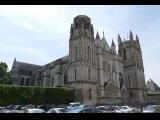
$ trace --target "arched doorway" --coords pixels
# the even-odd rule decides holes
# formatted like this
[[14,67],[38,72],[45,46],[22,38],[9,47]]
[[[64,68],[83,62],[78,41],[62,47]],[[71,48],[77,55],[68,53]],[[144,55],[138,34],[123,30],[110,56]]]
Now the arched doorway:
[[129,100],[128,97],[127,89],[123,87],[121,90],[122,103],[123,104],[128,104]]

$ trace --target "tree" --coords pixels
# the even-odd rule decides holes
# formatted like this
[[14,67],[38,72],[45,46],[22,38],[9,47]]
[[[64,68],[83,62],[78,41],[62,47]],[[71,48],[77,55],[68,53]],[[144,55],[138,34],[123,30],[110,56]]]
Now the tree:
[[11,81],[10,72],[9,72],[7,64],[3,62],[0,62],[0,84],[11,84]]

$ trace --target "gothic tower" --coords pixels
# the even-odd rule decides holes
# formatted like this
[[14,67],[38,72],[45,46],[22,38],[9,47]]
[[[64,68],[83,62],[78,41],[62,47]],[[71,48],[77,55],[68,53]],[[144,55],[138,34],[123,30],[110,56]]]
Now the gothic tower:
[[140,45],[138,36],[136,34],[136,40],[134,40],[132,32],[130,30],[129,38],[130,39],[123,42],[122,41],[119,36],[118,42],[119,50],[118,49],[119,55],[123,58],[124,64],[124,77],[123,82],[121,81],[120,83],[123,83],[127,89],[128,97],[129,97],[128,102],[130,104],[138,104],[145,103],[146,87],[144,73],[143,61],[142,57],[142,53]]
[[95,50],[94,33],[93,26],[91,23],[91,22],[90,18],[84,15],[80,15],[76,17],[75,16],[73,24],[71,24],[70,32],[69,47],[69,61],[68,80],[69,86],[76,88],[77,96],[81,98],[78,98],[78,99],[86,103],[90,103],[94,104],[96,101],[96,90],[95,63]]

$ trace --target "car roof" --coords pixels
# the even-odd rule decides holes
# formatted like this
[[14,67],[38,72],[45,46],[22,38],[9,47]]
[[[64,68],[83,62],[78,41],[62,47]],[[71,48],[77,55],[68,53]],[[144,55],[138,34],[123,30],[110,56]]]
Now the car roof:
[[98,106],[95,108],[102,107],[106,107],[104,106]]
[[33,108],[31,109],[27,109],[25,110],[32,111],[45,111],[42,109]]
[[64,108],[52,108],[50,109],[48,110],[55,110],[66,109]]
[[72,103],[68,103],[71,104],[80,104],[80,102],[74,102]]
[[93,108],[95,107],[86,107],[84,108],[78,108],[68,111],[68,113],[72,113],[73,111],[73,113],[80,112],[82,110]]

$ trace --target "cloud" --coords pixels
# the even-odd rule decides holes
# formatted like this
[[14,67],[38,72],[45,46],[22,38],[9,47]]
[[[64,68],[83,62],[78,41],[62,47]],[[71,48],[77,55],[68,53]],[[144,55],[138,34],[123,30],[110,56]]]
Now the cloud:
[[44,64],[58,58],[68,54],[69,40],[69,35],[70,25],[73,21],[74,17],[81,14],[88,15],[91,19],[96,34],[98,28],[99,33],[102,39],[102,32],[105,31],[105,38],[110,46],[112,38],[113,38],[117,46],[117,37],[118,33],[121,35],[122,39],[127,38],[127,34],[131,28],[135,38],[135,34],[138,34],[140,40],[143,56],[144,64],[146,79],[147,81],[150,77],[152,78],[160,84],[159,80],[160,78],[158,75],[160,65],[159,48],[160,45],[159,40],[160,36],[159,32],[160,24],[160,6],[124,6],[111,5],[107,6],[94,6],[89,6],[87,5],[83,6],[79,5],[73,6],[62,6],[48,5],[39,6],[20,5],[16,6],[0,6],[0,18],[4,18],[7,22],[8,19],[10,27],[6,27],[8,23],[4,24],[0,19],[0,51],[1,57],[5,60],[11,65],[12,61],[7,59],[12,59],[16,55],[18,59],[22,61],[26,61],[37,64]]
[[[15,24],[18,25],[22,26],[30,30],[45,32],[47,29],[56,28],[58,33],[60,30],[61,32],[61,27],[65,24],[65,13],[66,11],[65,6],[61,7],[57,6],[51,6],[41,5],[43,6],[31,5],[32,6],[25,5],[19,6],[21,5],[17,5],[15,6],[1,6],[0,9],[0,16],[2,16],[6,18]],[[62,26],[58,26],[61,25],[63,25]]]
[[[41,63],[45,63],[50,62],[50,60],[48,56],[43,51],[37,50],[37,49],[24,46],[17,46],[11,45],[4,43],[1,42],[0,47],[0,51],[6,54],[5,56],[8,58],[13,60],[13,57],[17,57],[15,55],[19,56],[18,57],[17,61],[18,60],[22,60],[26,61],[27,59],[26,58],[31,58],[32,58],[31,61],[29,59],[28,62],[31,62],[32,64],[32,62],[36,64],[36,62]],[[25,60],[23,57],[26,57]]]

